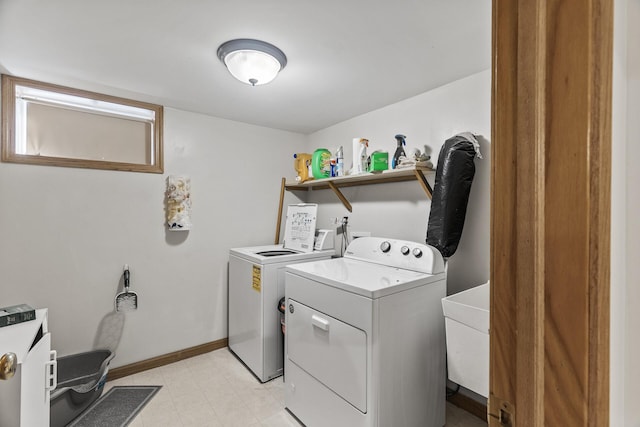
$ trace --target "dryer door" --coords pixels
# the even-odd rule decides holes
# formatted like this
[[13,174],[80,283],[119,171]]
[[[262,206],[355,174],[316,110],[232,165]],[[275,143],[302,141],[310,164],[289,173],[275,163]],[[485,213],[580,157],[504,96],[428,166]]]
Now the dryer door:
[[348,402],[365,414],[367,410],[366,397],[367,383],[367,337],[365,332],[330,316],[328,316],[292,299],[288,299],[287,330],[288,356],[290,360]]

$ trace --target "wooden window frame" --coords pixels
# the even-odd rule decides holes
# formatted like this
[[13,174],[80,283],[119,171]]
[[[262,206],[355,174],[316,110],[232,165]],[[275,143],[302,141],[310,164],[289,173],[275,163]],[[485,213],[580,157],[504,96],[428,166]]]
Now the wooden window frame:
[[[6,162],[39,165],[111,170],[153,173],[163,173],[163,107],[159,105],[122,98],[28,79],[6,75],[2,75],[2,120],[1,161]],[[84,159],[23,154],[16,153],[15,127],[16,119],[16,86],[21,86],[90,99],[149,110],[154,113],[155,117],[152,136],[149,141],[145,141],[152,152],[151,163],[130,163],[118,161]]]

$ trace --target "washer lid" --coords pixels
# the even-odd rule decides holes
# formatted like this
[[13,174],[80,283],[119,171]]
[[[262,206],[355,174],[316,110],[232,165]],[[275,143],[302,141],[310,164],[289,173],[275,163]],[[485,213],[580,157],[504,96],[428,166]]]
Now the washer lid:
[[338,258],[334,259],[324,260],[303,263],[287,266],[287,272],[340,289],[374,299],[389,295],[429,283],[446,279],[444,273],[430,274],[392,267],[350,258]]
[[283,245],[267,245],[260,246],[237,248],[230,249],[230,254],[247,260],[257,264],[264,264],[294,262],[309,261],[329,258],[334,254],[334,250],[328,250],[308,252],[302,252],[284,248]]

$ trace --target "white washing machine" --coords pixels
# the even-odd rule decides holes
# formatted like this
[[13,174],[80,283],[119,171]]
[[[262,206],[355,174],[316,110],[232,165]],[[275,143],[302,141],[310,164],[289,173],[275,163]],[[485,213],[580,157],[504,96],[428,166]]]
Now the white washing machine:
[[362,237],[352,242],[342,258],[291,265],[286,268],[286,315],[285,402],[287,409],[308,427],[324,426],[367,427],[442,427],[445,422],[445,336],[444,319],[440,304],[446,293],[444,262],[439,252],[431,246],[406,241],[369,237]]
[[229,265],[229,323],[228,344],[231,351],[236,354],[262,383],[283,374],[283,342],[278,305],[279,300],[284,296],[284,267],[291,264],[330,258],[334,254],[333,250],[306,252],[298,252],[284,248],[282,245],[236,248],[230,250]]
[[[283,371],[283,342],[278,305],[279,301],[284,295],[284,267],[290,264],[330,258],[334,254],[334,250],[313,251],[313,241],[315,234],[315,216],[317,205],[306,204],[289,206],[285,228],[285,244],[278,245],[257,246],[231,249],[229,259],[228,322],[228,344],[230,349],[254,374],[260,381],[264,382],[281,375]],[[309,233],[305,233],[303,228],[308,228]]]

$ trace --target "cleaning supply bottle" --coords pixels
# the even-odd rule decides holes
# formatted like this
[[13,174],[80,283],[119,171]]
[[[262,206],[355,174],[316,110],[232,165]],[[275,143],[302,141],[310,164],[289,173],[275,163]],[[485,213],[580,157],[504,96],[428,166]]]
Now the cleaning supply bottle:
[[297,171],[296,182],[302,183],[310,179],[312,179],[309,175],[309,166],[311,162],[312,155],[307,153],[294,153],[294,169]]
[[392,160],[392,169],[396,169],[396,168],[400,161],[399,159],[401,155],[402,156],[406,157],[406,154],[403,147],[404,146],[406,145],[406,136],[400,134],[396,134],[395,137],[397,143],[397,147],[393,157]]
[[362,138],[353,138],[354,157],[352,174],[358,174],[367,172],[367,168],[368,160],[367,155],[368,139]]
[[364,140],[361,140],[360,155],[361,168],[361,172],[367,172],[369,163],[369,159],[367,153],[368,142],[370,142],[366,139],[362,139]]
[[344,176],[344,163],[343,148],[341,145],[336,151],[336,175],[337,177]]
[[330,177],[330,161],[331,155],[330,151],[324,148],[320,148],[315,150],[312,156],[312,171],[314,179],[318,179]]

